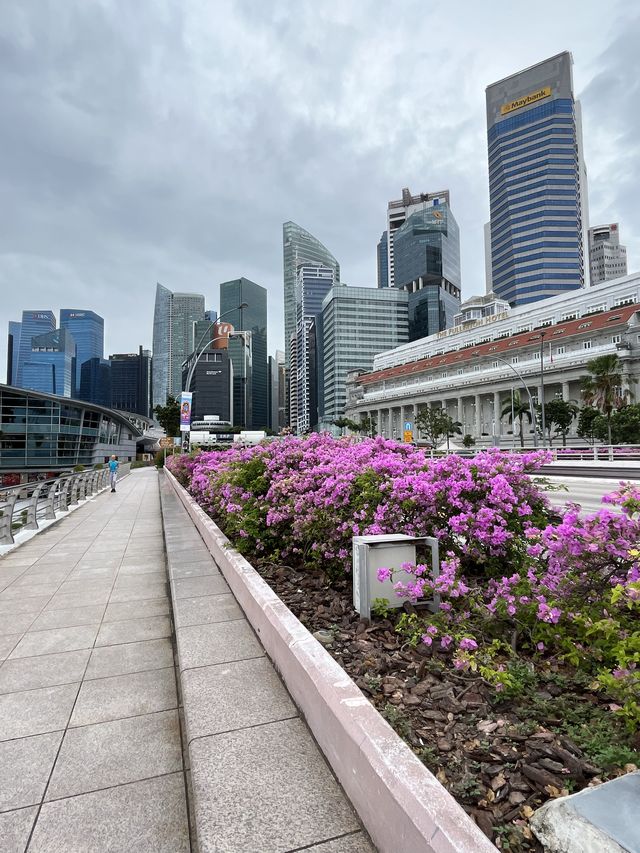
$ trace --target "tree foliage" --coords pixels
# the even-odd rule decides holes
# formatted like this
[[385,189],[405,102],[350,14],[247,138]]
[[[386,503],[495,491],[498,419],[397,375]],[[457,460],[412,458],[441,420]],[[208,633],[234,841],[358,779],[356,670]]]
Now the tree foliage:
[[155,407],[154,412],[159,423],[169,437],[173,437],[179,435],[180,418],[180,407],[178,402],[174,396],[169,395],[164,406],[159,405]]
[[548,433],[550,447],[552,443],[552,430],[555,426],[555,436],[561,435],[563,441],[563,445],[566,446],[566,437],[579,410],[577,404],[560,399],[555,399],[545,404],[545,426]]
[[607,426],[607,443],[612,444],[612,435],[611,420],[614,410],[621,407],[624,403],[624,397],[622,393],[622,378],[620,360],[617,354],[609,354],[592,359],[587,364],[587,369],[591,375],[582,379],[581,388],[583,399],[586,405],[595,407],[605,418]]
[[520,444],[523,449],[524,447],[523,417],[527,417],[529,423],[532,423],[533,416],[529,401],[523,399],[519,391],[514,391],[512,399],[509,399],[504,405],[501,413],[501,417],[508,416],[509,420],[513,428],[513,421],[518,419],[519,425]]
[[418,413],[415,422],[418,434],[424,437],[432,446],[436,446],[441,442],[443,438],[447,438],[447,446],[448,448],[450,438],[456,435],[462,435],[462,431],[460,423],[452,419],[445,409],[436,409],[428,407]]

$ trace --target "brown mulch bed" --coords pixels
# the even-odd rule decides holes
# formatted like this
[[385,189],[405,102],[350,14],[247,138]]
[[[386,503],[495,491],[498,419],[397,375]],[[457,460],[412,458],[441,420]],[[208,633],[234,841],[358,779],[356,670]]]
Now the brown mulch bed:
[[[583,690],[558,669],[517,699],[503,699],[478,675],[458,672],[448,665],[444,654],[421,645],[415,648],[404,642],[389,619],[362,620],[352,608],[350,581],[329,582],[322,574],[263,564],[255,560],[256,568],[300,620],[318,638],[383,715],[499,849],[514,851],[542,851],[528,826],[528,818],[543,802],[634,769],[633,765],[600,767],[576,742],[591,719],[598,712],[605,728],[604,741],[616,736],[608,727],[612,715],[603,713],[607,702]],[[640,750],[640,743],[634,742],[631,747]]]

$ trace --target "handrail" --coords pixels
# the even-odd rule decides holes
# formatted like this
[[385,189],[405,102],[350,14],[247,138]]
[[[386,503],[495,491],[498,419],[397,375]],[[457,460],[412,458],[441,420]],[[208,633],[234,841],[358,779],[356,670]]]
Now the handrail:
[[[14,544],[14,533],[23,530],[38,530],[42,521],[55,519],[57,514],[67,512],[70,506],[86,500],[108,486],[108,468],[64,474],[51,480],[37,481],[31,483],[0,487],[0,545]],[[125,476],[130,472],[130,464],[122,463],[119,469],[120,477]]]

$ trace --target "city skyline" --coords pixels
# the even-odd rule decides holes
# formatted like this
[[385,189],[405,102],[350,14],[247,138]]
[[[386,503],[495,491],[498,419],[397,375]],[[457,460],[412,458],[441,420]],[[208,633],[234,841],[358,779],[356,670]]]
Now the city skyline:
[[[459,34],[456,15],[408,2],[402,16],[364,4],[355,11],[329,2],[320,10],[300,4],[251,16],[240,6],[221,20],[206,12],[177,7],[166,19],[142,3],[126,18],[119,3],[107,3],[94,18],[72,5],[57,13],[7,9],[0,32],[6,48],[0,88],[10,127],[0,177],[10,213],[1,233],[0,280],[8,319],[26,305],[47,303],[88,305],[106,319],[106,351],[122,351],[151,344],[150,329],[135,335],[139,303],[149,298],[158,279],[174,290],[202,292],[210,299],[218,282],[243,274],[268,289],[271,347],[284,346],[280,228],[290,218],[319,237],[341,261],[343,279],[353,286],[376,286],[375,246],[384,227],[383,205],[402,187],[450,187],[461,232],[463,299],[484,292],[482,228],[489,215],[484,90],[488,84],[567,48],[574,56],[575,95],[582,100],[592,222],[620,222],[633,272],[640,254],[640,225],[633,194],[640,170],[634,104],[640,20],[621,3],[612,3],[604,20],[596,3],[538,7],[555,25],[532,33],[522,26],[525,12],[499,2],[490,17],[472,3],[465,4],[466,31]],[[441,47],[429,67],[429,97],[420,75],[405,75],[399,55],[422,56],[434,32]],[[257,40],[270,46],[249,68],[242,64],[229,76],[225,56]],[[138,15],[149,29],[149,41],[140,47],[131,37]],[[376,65],[365,75],[355,73],[363,56],[376,55]],[[319,58],[303,44],[331,43],[331,52]],[[248,130],[241,145],[231,128],[238,122]],[[180,135],[165,119],[176,108]],[[245,229],[250,212],[259,225]],[[499,39],[500,51],[487,49]]]

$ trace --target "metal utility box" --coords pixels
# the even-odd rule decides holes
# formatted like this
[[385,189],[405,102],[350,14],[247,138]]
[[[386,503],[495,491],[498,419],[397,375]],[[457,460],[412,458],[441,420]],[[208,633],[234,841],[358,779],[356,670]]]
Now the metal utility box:
[[[401,608],[405,600],[396,594],[394,584],[399,581],[410,580],[412,576],[400,569],[401,565],[406,563],[431,565],[432,578],[438,577],[440,564],[438,540],[433,537],[414,537],[403,534],[383,534],[379,535],[355,536],[352,540],[353,568],[353,600],[354,608],[362,617],[369,618],[371,613],[371,607],[376,598],[387,600],[389,608]],[[394,570],[394,580],[380,582],[376,574],[380,568],[388,568]],[[437,594],[429,601],[421,601],[435,613],[439,608],[440,598]]]

